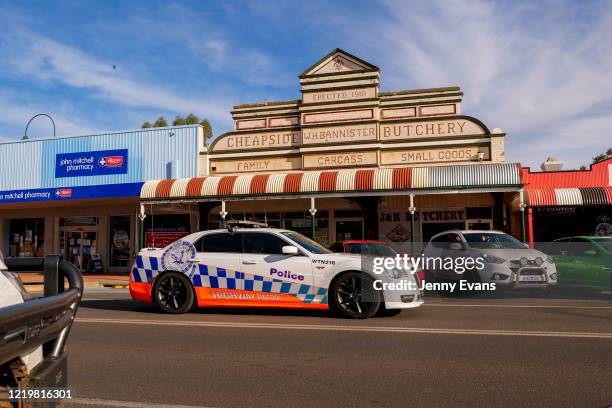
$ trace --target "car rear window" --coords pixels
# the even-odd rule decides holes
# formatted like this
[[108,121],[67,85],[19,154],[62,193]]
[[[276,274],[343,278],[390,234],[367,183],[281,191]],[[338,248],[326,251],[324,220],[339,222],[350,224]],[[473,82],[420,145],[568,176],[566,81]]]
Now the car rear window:
[[237,245],[237,241],[233,235],[229,233],[213,233],[204,235],[200,240],[195,243],[195,246],[198,252],[222,252],[226,253],[233,252],[240,252]]

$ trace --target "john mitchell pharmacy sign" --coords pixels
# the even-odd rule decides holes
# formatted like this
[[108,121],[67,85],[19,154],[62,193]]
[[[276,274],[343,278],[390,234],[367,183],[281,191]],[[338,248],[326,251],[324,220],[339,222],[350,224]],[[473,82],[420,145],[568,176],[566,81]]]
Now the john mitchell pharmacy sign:
[[233,109],[234,130],[218,137],[209,149],[206,174],[246,173],[326,168],[401,166],[479,162],[504,162],[504,133],[492,134],[480,120],[461,114],[461,102],[463,94],[458,87],[438,88],[392,92],[379,92],[379,68],[344,51],[336,49],[316,63],[300,75],[302,99],[295,100],[238,105]]
[[56,161],[55,174],[56,178],[91,176],[117,174],[127,174],[128,170],[128,149],[119,149],[117,150],[93,151],[70,153],[62,153],[56,155]]

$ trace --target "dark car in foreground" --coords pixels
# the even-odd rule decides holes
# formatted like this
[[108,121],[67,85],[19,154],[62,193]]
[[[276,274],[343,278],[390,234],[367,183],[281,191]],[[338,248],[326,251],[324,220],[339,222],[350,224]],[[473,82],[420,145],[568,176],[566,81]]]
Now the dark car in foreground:
[[[66,343],[83,291],[83,280],[77,268],[60,257],[52,255],[45,258],[15,258],[4,261],[0,258],[0,407],[54,407],[61,406],[63,400],[72,397],[67,382],[67,358]],[[44,271],[45,279],[44,297],[31,296],[23,287],[17,271],[38,271]],[[68,278],[69,286],[64,291],[64,278]]]

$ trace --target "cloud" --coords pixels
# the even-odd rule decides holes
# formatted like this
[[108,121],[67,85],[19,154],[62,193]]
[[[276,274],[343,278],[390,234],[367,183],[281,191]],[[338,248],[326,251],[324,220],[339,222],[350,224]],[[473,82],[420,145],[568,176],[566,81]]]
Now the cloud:
[[[27,123],[35,114],[43,112],[48,112],[54,120],[57,131],[57,136],[62,136],[91,134],[101,130],[95,128],[89,123],[85,123],[79,120],[71,119],[67,117],[68,113],[57,107],[50,111],[48,106],[42,106],[39,104],[27,104],[16,102],[16,98],[10,98],[0,95],[0,123],[4,128],[13,129],[13,134],[0,134],[0,142],[4,142],[20,140],[23,135]],[[52,125],[46,118],[40,118],[31,122],[28,131],[29,138],[49,137],[53,136]]]
[[174,112],[203,112],[214,121],[228,123],[231,104],[216,96],[210,99],[195,96],[185,89],[176,90],[147,79],[146,74],[139,72],[130,72],[129,67],[123,66],[118,70],[110,63],[76,48],[68,46],[48,38],[23,30],[5,30],[0,41],[0,51],[3,56],[0,66],[12,76],[30,81],[35,80],[42,83],[57,83],[84,90],[96,97],[104,100],[118,103],[130,108],[151,108]]
[[[478,1],[449,1],[436,0],[425,3],[394,1],[385,2],[386,13],[370,23],[374,30],[349,30],[356,36],[366,51],[381,63],[383,85],[392,89],[460,85],[464,91],[463,113],[481,118],[491,127],[502,127],[507,133],[508,160],[535,166],[545,159],[549,151],[553,152],[571,168],[590,163],[592,156],[609,147],[612,120],[609,115],[612,97],[612,10],[605,2],[584,4],[575,7],[564,3],[498,3]],[[582,146],[578,154],[575,149],[577,145]]]

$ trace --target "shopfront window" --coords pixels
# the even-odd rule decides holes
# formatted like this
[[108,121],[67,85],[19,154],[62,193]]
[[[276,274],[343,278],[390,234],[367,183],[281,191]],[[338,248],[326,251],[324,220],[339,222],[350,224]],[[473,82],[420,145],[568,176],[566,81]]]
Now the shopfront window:
[[[268,224],[269,227],[286,229],[299,232],[309,237],[312,235],[312,217],[308,211],[296,211],[292,212],[273,212],[253,213],[249,212],[231,213],[227,214],[226,221],[239,220],[244,220],[262,222]],[[315,240],[324,245],[329,245],[329,232],[328,211],[320,210],[315,214]],[[221,217],[217,214],[209,214],[209,229],[215,229],[222,228],[223,224]]]
[[30,218],[28,219],[12,219],[8,221],[9,242],[8,249],[8,257],[23,257],[44,256],[44,218]]
[[283,228],[289,230],[298,232],[326,246],[330,244],[329,239],[329,232],[328,211],[320,211],[315,214],[315,234],[312,238],[312,217],[309,211],[291,212],[287,212],[283,214]]
[[127,267],[131,259],[131,216],[110,216],[110,232],[109,236],[110,260],[109,265],[112,267]]
[[148,215],[145,219],[144,223],[145,237],[145,247],[152,248],[162,248],[190,233],[190,218],[189,214],[162,214],[160,215]]

